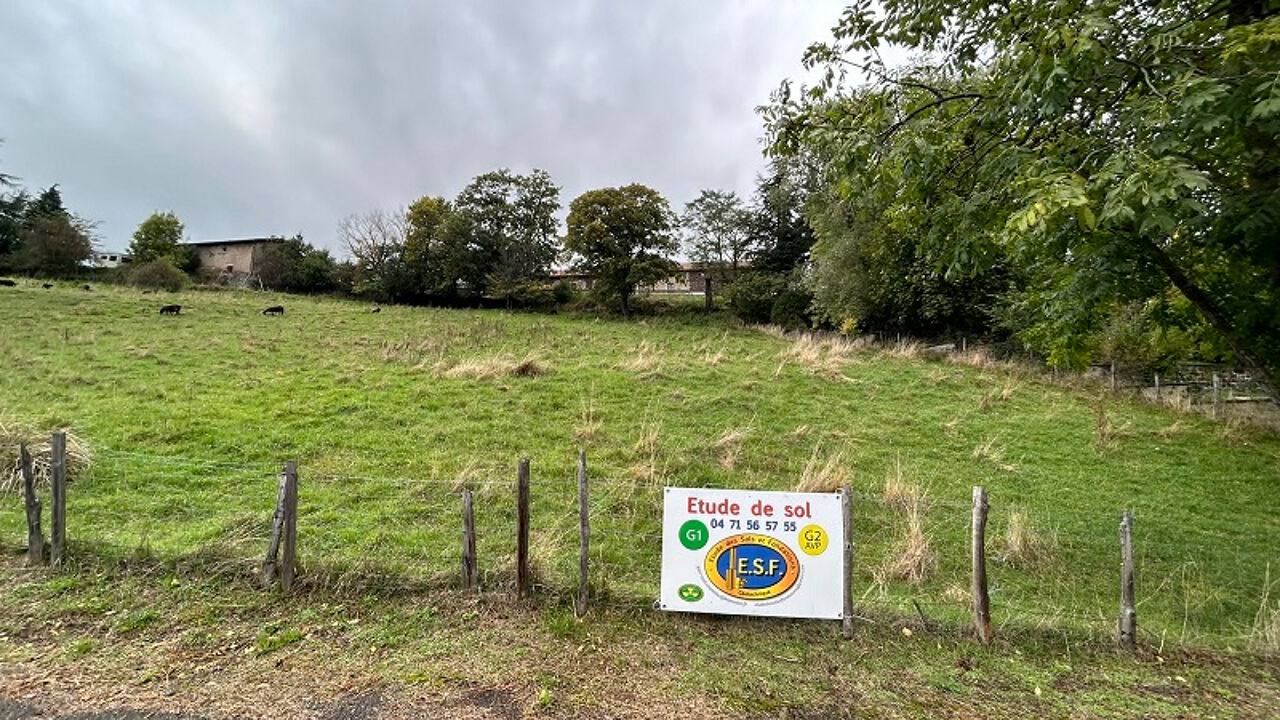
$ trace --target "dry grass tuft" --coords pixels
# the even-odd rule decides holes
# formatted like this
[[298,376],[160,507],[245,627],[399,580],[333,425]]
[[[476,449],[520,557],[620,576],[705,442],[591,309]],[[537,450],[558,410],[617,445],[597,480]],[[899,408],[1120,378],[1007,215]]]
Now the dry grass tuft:
[[[20,444],[25,444],[32,458],[32,470],[37,486],[48,485],[51,466],[51,453],[50,436],[53,430],[43,431],[30,424],[10,415],[0,415],[0,493],[21,493],[23,486],[19,448]],[[66,432],[67,479],[72,482],[92,465],[92,450],[85,441],[70,431]]]
[[893,358],[904,359],[918,359],[922,354],[924,349],[922,344],[918,342],[907,340],[901,340],[884,348],[883,354]]
[[980,400],[979,409],[983,411],[989,410],[992,406],[998,402],[1005,402],[1011,399],[1014,395],[1018,387],[1017,383],[1011,379],[1006,379],[1003,385],[999,388],[994,388],[984,393]]
[[931,540],[924,530],[923,519],[924,511],[923,498],[910,504],[906,509],[905,527],[903,535],[892,549],[890,556],[878,573],[882,579],[896,579],[919,585],[937,564],[937,557],[931,546]]
[[967,606],[972,602],[972,594],[970,589],[957,584],[950,584],[941,592],[941,598],[944,602],[958,605]]
[[1004,448],[997,444],[997,438],[992,437],[974,447],[972,455],[975,459],[981,459],[986,460],[1002,471],[1012,473],[1017,471],[1017,466],[1010,463],[1005,462],[1003,455]]
[[640,461],[628,469],[628,473],[641,484],[651,486],[660,484],[664,476],[664,472],[660,469],[658,460],[661,448],[661,426],[657,423],[645,423],[641,429],[641,433],[633,448]]
[[726,470],[733,470],[736,466],[739,457],[741,453],[743,440],[751,432],[751,428],[739,428],[728,431],[711,446],[719,456],[719,465]]
[[1270,574],[1270,565],[1268,564],[1265,571],[1263,588],[1258,611],[1255,616],[1253,627],[1249,637],[1250,644],[1257,650],[1269,654],[1280,653],[1280,599],[1273,602],[1270,598],[1271,585]]
[[950,354],[946,357],[952,363],[980,369],[997,368],[1007,367],[1007,363],[994,359],[984,348],[976,347]]
[[471,459],[464,467],[457,472],[452,487],[453,493],[461,493],[462,490],[478,482],[481,473],[481,469],[478,463]]
[[551,369],[531,354],[519,360],[506,355],[494,358],[483,358],[466,360],[452,364],[442,361],[435,364],[433,371],[436,376],[452,379],[492,380],[507,377],[536,377],[549,374]]
[[633,351],[628,359],[620,362],[615,365],[617,369],[643,373],[650,373],[660,369],[663,354],[660,348],[655,348],[649,341],[643,341]]
[[918,485],[905,479],[902,470],[900,457],[897,457],[893,467],[886,478],[882,501],[887,507],[906,510],[914,506],[919,506],[923,501],[924,494]]
[[713,367],[717,366],[724,362],[727,358],[726,354],[722,351],[716,351],[715,353],[707,352],[703,358],[703,362],[707,365]]
[[852,473],[845,465],[845,457],[842,451],[832,452],[823,459],[820,447],[815,447],[803,471],[800,479],[793,488],[793,492],[834,492],[851,483]]
[[958,433],[958,427],[962,421],[962,417],[957,417],[942,424],[943,433],[950,437],[956,437]]
[[1052,543],[1038,532],[1024,511],[1015,510],[1010,513],[1001,551],[1002,559],[1011,566],[1028,566],[1048,558],[1051,554]]
[[795,438],[803,438],[808,436],[811,432],[811,427],[806,424],[802,424],[793,429],[788,435],[788,437]]
[[1188,429],[1188,427],[1181,420],[1177,420],[1172,424],[1155,432],[1155,434],[1162,440],[1168,440]]
[[574,436],[580,442],[584,443],[594,440],[600,436],[603,426],[603,421],[598,417],[592,396],[583,399],[580,408],[580,419],[574,430]]
[[811,369],[815,373],[834,379],[856,382],[853,378],[844,375],[842,371],[844,367],[857,361],[855,355],[859,347],[858,343],[836,337],[819,337],[807,333],[797,339],[782,353],[782,361],[774,375],[779,374],[788,361]]

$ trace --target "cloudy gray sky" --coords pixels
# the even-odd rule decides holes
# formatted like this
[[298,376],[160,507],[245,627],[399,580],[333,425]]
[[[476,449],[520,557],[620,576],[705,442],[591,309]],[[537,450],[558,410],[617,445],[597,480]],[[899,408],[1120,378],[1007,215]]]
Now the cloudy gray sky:
[[336,222],[348,213],[401,206],[425,194],[453,196],[473,177],[488,170],[545,168],[561,187],[563,205],[585,190],[635,181],[654,186],[678,208],[708,186],[748,194],[761,168],[761,121],[754,111],[783,78],[801,76],[800,58],[807,44],[828,37],[841,3],[827,0],[723,0],[392,2],[294,0],[268,1],[5,0],[0,9],[0,170],[19,176],[28,189],[59,183],[69,209],[98,223],[103,247],[123,250],[137,225],[154,210],[174,210],[195,239],[302,233],[311,243],[337,250]]

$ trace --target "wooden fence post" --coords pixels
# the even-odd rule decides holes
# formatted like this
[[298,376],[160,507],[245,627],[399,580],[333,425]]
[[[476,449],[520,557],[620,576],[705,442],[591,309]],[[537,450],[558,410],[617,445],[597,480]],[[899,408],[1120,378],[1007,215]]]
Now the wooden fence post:
[[988,509],[987,495],[984,487],[974,485],[973,492],[972,538],[972,580],[973,616],[976,630],[983,645],[990,645],[992,638],[985,552],[985,531]]
[[582,617],[588,609],[589,551],[590,538],[588,480],[585,450],[579,450],[577,471],[578,489],[578,499],[580,522],[579,574],[577,599],[575,610],[578,617]]
[[522,458],[519,463],[518,470],[517,493],[517,547],[516,592],[517,598],[524,598],[528,595],[530,582],[528,562],[529,540],[530,462],[528,458]]
[[854,590],[852,581],[853,561],[853,528],[851,487],[847,483],[843,486],[841,499],[843,526],[843,602],[842,635],[844,639],[851,639],[853,635],[853,594]]
[[1115,363],[1113,359],[1110,363],[1110,388],[1113,392],[1116,388],[1116,380]]
[[29,565],[39,565],[43,563],[44,540],[41,525],[41,517],[42,507],[36,492],[31,456],[25,444],[19,444],[21,472],[23,479],[25,506],[28,531],[28,542],[27,557]]
[[1155,397],[1158,402],[1161,398],[1160,379],[1158,371],[1154,373]]
[[1134,575],[1135,569],[1132,548],[1132,528],[1133,520],[1131,512],[1127,511],[1122,516],[1119,529],[1122,557],[1121,606],[1119,621],[1119,641],[1122,648],[1127,651],[1133,651],[1136,646],[1136,629],[1135,588]]
[[476,543],[472,491],[464,487],[461,494],[463,527],[462,544],[462,583],[465,590],[478,590],[478,572],[476,552]]
[[287,593],[291,591],[296,571],[297,529],[298,485],[297,464],[295,460],[288,460],[285,465],[285,495],[283,533],[283,553],[280,577],[282,592]]
[[62,431],[55,431],[51,438],[51,457],[50,476],[52,489],[51,508],[51,561],[54,566],[61,565],[65,559],[66,529],[65,525],[66,501],[66,434]]
[[276,578],[280,544],[283,530],[288,481],[286,472],[282,470],[278,483],[276,503],[270,525],[268,549],[262,564],[260,575],[260,586],[266,590]]
[[1215,372],[1212,377],[1213,388],[1212,401],[1212,419],[1217,420],[1218,415],[1220,379],[1219,374]]

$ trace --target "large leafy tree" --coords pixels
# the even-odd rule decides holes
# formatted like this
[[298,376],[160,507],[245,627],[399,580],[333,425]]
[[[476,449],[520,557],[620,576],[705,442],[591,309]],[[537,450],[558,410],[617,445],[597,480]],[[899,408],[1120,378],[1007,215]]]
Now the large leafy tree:
[[505,299],[509,302],[530,282],[540,282],[546,278],[558,252],[556,214],[560,209],[559,190],[546,171],[536,169],[525,176],[503,169],[479,175],[460,192],[453,204],[453,210],[466,218],[470,233],[467,250],[482,273],[472,280],[484,294]]
[[630,315],[630,299],[638,286],[652,283],[676,273],[680,267],[668,257],[678,250],[678,242],[674,234],[676,219],[667,202],[657,191],[640,184],[632,184],[622,187],[587,191],[571,202],[564,246],[577,257],[576,267],[594,278],[593,290],[603,298],[618,300],[624,317]]
[[289,292],[311,293],[332,291],[339,287],[337,264],[328,251],[310,246],[300,234],[277,242],[268,243],[262,248],[261,255],[256,264],[259,278],[266,287]]
[[747,263],[755,248],[758,237],[752,231],[752,214],[737,193],[704,189],[697,198],[686,204],[680,223],[688,234],[688,252],[691,259],[700,263],[722,278],[731,278]]
[[177,264],[185,255],[181,248],[185,226],[172,211],[154,213],[144,220],[133,234],[130,246],[130,252],[135,262],[140,264],[167,258]]
[[473,229],[470,217],[457,211],[453,204],[441,197],[425,196],[412,203],[406,210],[406,233],[404,260],[408,270],[415,278],[420,293],[427,298],[432,298],[454,303],[468,294],[478,294],[484,286],[486,273],[485,258],[471,243]]
[[[827,71],[823,83],[796,94],[785,84],[766,113],[776,153],[810,155],[824,163],[825,179],[862,221],[913,238],[950,278],[972,275],[996,263],[1010,262],[1019,281],[1008,314],[1025,341],[1057,362],[1079,362],[1088,348],[1082,340],[1106,325],[1109,309],[1137,302],[1158,302],[1174,291],[1196,309],[1241,363],[1254,368],[1275,393],[1280,365],[1280,247],[1274,231],[1280,219],[1280,23],[1276,0],[1154,0],[1150,2],[1023,0],[994,5],[976,0],[862,0],[845,11],[831,42],[811,48],[806,61]],[[924,60],[905,68],[888,66],[879,59],[884,46],[905,47]],[[851,87],[850,72],[864,79]]]
[[92,242],[93,224],[74,215],[65,209],[59,188],[55,183],[32,199],[20,192],[6,204],[12,213],[10,220],[15,220],[19,211],[22,217],[17,223],[16,242],[10,239],[9,258],[5,263],[22,271],[57,275],[73,273],[81,263],[92,257]]
[[69,214],[52,214],[33,217],[23,232],[20,246],[16,256],[16,267],[28,271],[56,275],[69,274],[75,271],[81,263],[92,256],[92,243],[89,235]]
[[6,269],[12,262],[12,255],[17,249],[21,239],[27,208],[31,202],[31,196],[22,190],[0,196],[0,270]]

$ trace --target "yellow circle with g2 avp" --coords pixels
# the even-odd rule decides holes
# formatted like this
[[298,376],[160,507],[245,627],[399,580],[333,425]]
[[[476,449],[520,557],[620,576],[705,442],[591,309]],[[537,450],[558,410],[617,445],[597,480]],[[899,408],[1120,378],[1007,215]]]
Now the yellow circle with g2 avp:
[[811,524],[804,527],[798,532],[798,543],[801,551],[809,555],[814,556],[820,555],[827,549],[829,541],[827,532],[820,526]]

